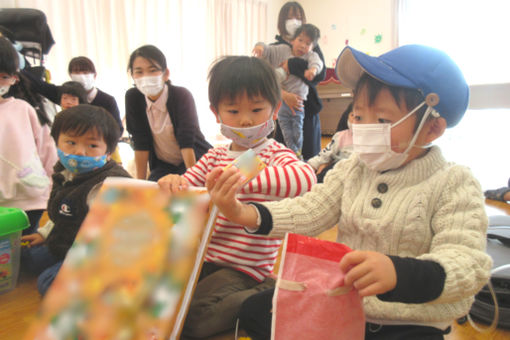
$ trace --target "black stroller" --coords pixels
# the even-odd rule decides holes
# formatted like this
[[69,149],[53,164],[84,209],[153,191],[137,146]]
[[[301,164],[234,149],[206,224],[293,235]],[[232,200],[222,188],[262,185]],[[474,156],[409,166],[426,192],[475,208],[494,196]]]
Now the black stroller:
[[7,30],[6,36],[12,40],[18,41],[22,46],[21,53],[27,58],[31,58],[32,65],[43,66],[44,55],[47,55],[54,44],[54,41],[51,32],[47,23],[45,14],[41,11],[36,9],[16,8],[0,8],[0,26]]
[[15,90],[12,87],[8,95],[25,100],[35,108],[41,124],[51,122],[57,111],[55,105],[45,98],[35,93],[31,90],[32,86],[31,81],[23,72],[31,73],[35,78],[47,80],[49,76],[44,67],[44,58],[55,43],[46,19],[46,15],[41,11],[36,9],[16,8],[0,8],[0,33],[12,42],[19,46],[19,51],[22,55],[25,62],[25,68],[20,74],[20,81]]

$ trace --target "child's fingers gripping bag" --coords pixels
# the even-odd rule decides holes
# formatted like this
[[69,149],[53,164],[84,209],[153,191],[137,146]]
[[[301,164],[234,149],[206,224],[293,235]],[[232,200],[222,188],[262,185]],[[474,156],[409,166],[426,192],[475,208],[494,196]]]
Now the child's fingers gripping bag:
[[342,257],[351,250],[343,244],[321,240],[305,236],[288,233],[285,238],[279,274],[273,299],[272,340],[282,340],[289,339],[312,340],[322,339],[351,340],[364,339],[365,329],[365,318],[362,306],[362,301],[356,290],[349,287],[343,287],[343,281],[344,273],[340,271],[339,263]]

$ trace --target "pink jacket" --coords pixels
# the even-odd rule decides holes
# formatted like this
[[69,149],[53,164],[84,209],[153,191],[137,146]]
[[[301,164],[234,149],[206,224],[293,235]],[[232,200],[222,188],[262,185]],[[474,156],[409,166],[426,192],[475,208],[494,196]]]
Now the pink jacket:
[[7,98],[0,103],[0,207],[15,207],[25,210],[46,209],[48,199],[51,188],[51,175],[55,164],[58,158],[55,144],[50,134],[50,129],[47,125],[41,126],[35,111],[27,102],[13,98]]

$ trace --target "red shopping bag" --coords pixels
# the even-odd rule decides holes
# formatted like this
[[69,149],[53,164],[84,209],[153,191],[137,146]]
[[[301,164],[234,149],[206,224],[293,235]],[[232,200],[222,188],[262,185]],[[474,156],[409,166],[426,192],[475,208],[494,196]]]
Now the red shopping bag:
[[277,283],[273,299],[272,340],[287,340],[291,339],[310,340],[324,339],[347,340],[364,339],[365,329],[365,318],[362,305],[362,301],[356,290],[341,286],[343,282],[344,273],[340,271],[339,261],[351,249],[340,243],[326,241],[295,234],[286,234]]

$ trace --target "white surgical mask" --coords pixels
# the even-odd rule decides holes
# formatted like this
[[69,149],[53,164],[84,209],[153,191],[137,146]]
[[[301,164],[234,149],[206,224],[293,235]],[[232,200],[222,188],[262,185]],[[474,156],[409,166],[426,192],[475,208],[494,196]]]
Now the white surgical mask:
[[351,130],[352,130],[353,123],[352,125],[352,123],[349,119],[347,122],[348,129]]
[[0,96],[2,96],[6,94],[9,90],[10,89],[10,85],[5,85],[7,86],[0,86]]
[[95,80],[95,76],[92,72],[87,74],[71,74],[70,76],[72,80],[77,82],[81,84],[87,92],[93,89]]
[[287,19],[285,23],[285,27],[290,36],[294,36],[295,33],[297,29],[298,28],[302,25],[302,21],[297,19]]
[[272,117],[265,122],[256,126],[251,127],[243,128],[232,127],[221,123],[220,130],[223,135],[231,140],[238,145],[247,148],[251,148],[256,146],[260,144],[274,129],[274,122]]
[[368,168],[377,171],[383,171],[395,169],[401,166],[408,157],[408,153],[413,146],[420,131],[427,118],[432,113],[434,117],[439,115],[432,107],[428,107],[417,129],[406,150],[402,153],[397,153],[391,149],[391,128],[395,127],[413,114],[425,104],[424,101],[414,109],[394,124],[353,124],[352,128],[353,134],[353,151],[358,154],[361,161],[365,163]]
[[0,86],[0,96],[2,96],[9,92],[10,87],[16,83],[16,78],[12,77],[9,77],[11,78],[5,81],[8,82],[8,85]]
[[138,78],[134,79],[135,84],[136,88],[146,96],[150,97],[151,96],[155,96],[163,90],[164,84],[163,78],[162,74],[157,76],[150,76]]

